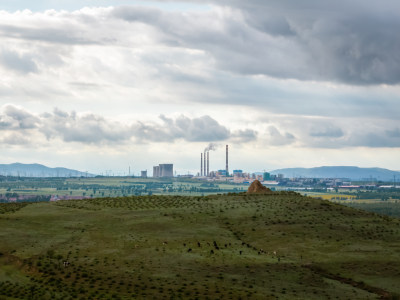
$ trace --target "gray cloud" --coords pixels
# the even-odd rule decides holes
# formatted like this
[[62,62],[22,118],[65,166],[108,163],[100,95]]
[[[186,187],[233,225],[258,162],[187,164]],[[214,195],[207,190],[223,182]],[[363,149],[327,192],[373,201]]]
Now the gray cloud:
[[238,130],[233,132],[231,136],[231,140],[235,143],[246,143],[254,141],[257,139],[258,133],[257,131],[250,129],[247,129],[243,130]]
[[386,130],[386,135],[391,138],[400,138],[400,129],[398,128],[396,128],[392,130]]
[[0,63],[7,68],[14,71],[21,73],[34,73],[38,72],[38,68],[34,60],[33,61],[33,57],[27,54],[20,54],[14,51],[8,50],[4,48],[0,51]]
[[389,0],[383,2],[363,1],[358,0],[350,2],[343,0],[322,4],[316,0],[296,3],[287,0],[279,1],[215,1],[217,5],[223,3],[233,9],[218,13],[189,13],[163,12],[157,9],[133,7],[121,7],[114,10],[111,15],[130,22],[140,22],[153,26],[165,34],[164,43],[206,50],[212,54],[219,66],[227,70],[244,74],[261,74],[281,78],[293,78],[303,80],[313,80],[334,81],[358,85],[381,84],[396,84],[400,82],[399,54],[400,38],[394,29],[400,26],[400,3]]
[[269,126],[267,131],[268,141],[267,139],[268,144],[275,146],[281,146],[290,144],[295,143],[296,139],[294,135],[288,132],[283,132],[283,133],[274,126]]
[[329,125],[325,127],[316,127],[312,128],[311,133],[310,131],[310,136],[317,137],[327,137],[338,138],[343,136],[344,134],[341,128],[330,125]]
[[384,132],[371,132],[367,133],[355,133],[347,139],[344,144],[342,144],[343,147],[360,146],[375,148],[379,148],[384,147],[391,148],[400,147],[400,137],[391,137],[384,134]]
[[89,114],[83,116],[79,116],[74,112],[69,113],[56,109],[55,109],[53,113],[44,115],[42,119],[42,125],[40,130],[48,139],[56,137],[60,137],[64,142],[78,142],[92,144],[110,143],[127,141],[131,137],[130,128],[116,122],[111,122],[100,116]]
[[[351,147],[388,148],[400,147],[400,132],[398,128],[390,129],[396,121],[389,122],[384,120],[371,122],[370,120],[361,120],[357,121],[353,120],[343,119],[336,120],[335,126],[328,120],[320,119],[312,120],[296,120],[291,126],[302,123],[296,126],[304,130],[297,130],[296,134],[302,146],[307,147],[322,148],[339,149]],[[342,128],[346,128],[345,132]],[[307,134],[307,127],[309,129]]]
[[4,108],[4,113],[0,115],[0,129],[6,130],[10,130],[29,129],[37,128],[39,123],[40,123],[40,119],[34,115],[20,108],[10,105],[9,105]]
[[178,139],[182,139],[187,141],[194,142],[220,141],[228,139],[230,136],[230,131],[225,127],[221,125],[215,120],[208,116],[203,116],[199,118],[191,119],[185,116],[181,116],[175,119],[168,118],[163,115],[161,115],[162,124],[152,123],[147,124],[141,123],[133,126],[136,138],[142,141],[151,141],[155,142],[159,141],[164,142],[172,142]]
[[[34,141],[38,145],[47,141],[61,140],[66,143],[76,142],[81,144],[102,145],[119,145],[127,143],[173,143],[178,141],[195,142],[218,142],[227,141],[233,143],[245,143],[254,142],[260,139],[273,146],[281,146],[294,144],[301,147],[324,148],[367,147],[373,148],[382,147],[400,147],[400,131],[398,127],[390,127],[395,123],[380,122],[370,123],[366,126],[355,121],[356,125],[351,125],[348,120],[342,120],[334,125],[328,120],[300,118],[289,121],[275,119],[275,125],[270,125],[265,133],[261,135],[255,130],[248,128],[231,130],[214,119],[207,115],[200,117],[192,118],[182,115],[175,118],[160,115],[158,121],[135,121],[131,123],[122,123],[106,119],[102,116],[93,114],[78,114],[74,112],[67,112],[56,108],[53,112],[47,112],[37,115],[22,108],[7,104],[0,113],[0,143],[11,145],[25,145]],[[346,126],[346,133],[342,130]]]
[[220,124],[214,119],[207,115],[196,118],[190,118],[183,115],[176,118],[169,118],[163,115],[158,116],[161,122],[147,122],[137,121],[131,124],[125,124],[108,120],[101,116],[93,114],[80,115],[75,112],[68,112],[55,108],[53,112],[49,113],[43,113],[37,116],[23,109],[10,105],[3,108],[3,113],[0,113],[0,130],[5,131],[14,131],[14,134],[24,134],[28,135],[27,131],[43,134],[49,140],[60,139],[65,142],[76,142],[86,144],[106,144],[132,142],[134,141],[142,143],[149,142],[174,142],[177,140],[183,140],[189,142],[212,142],[230,140],[237,142],[242,142],[255,140],[257,134],[255,131],[248,129],[239,130],[232,132],[226,127]]
[[[384,0],[379,2],[358,0],[352,1],[340,0],[329,3],[311,0],[294,3],[288,0],[276,1],[207,1],[215,5],[212,10],[203,12],[176,12],[140,6],[123,6],[112,9],[94,9],[91,14],[84,11],[69,13],[57,13],[39,17],[33,17],[22,25],[0,20],[0,37],[29,41],[43,41],[51,44],[82,45],[94,44],[107,46],[112,45],[122,45],[130,47],[151,41],[172,48],[176,47],[201,50],[211,55],[219,68],[234,73],[245,75],[265,75],[278,78],[320,81],[334,81],[347,84],[362,85],[387,84],[392,85],[400,83],[400,37],[394,29],[400,27],[400,3],[392,0]],[[27,57],[12,55],[11,66],[18,70],[36,71],[34,63]],[[121,28],[131,34],[120,34]],[[138,23],[147,25],[137,27]]]
[[[16,88],[0,87],[0,94],[8,94],[7,102],[14,95],[28,99],[80,96],[85,92],[94,99],[101,88],[114,89],[121,91],[136,85],[138,93],[146,93],[141,83],[156,82],[163,94],[190,101],[243,105],[261,108],[270,112],[297,115],[368,117],[398,118],[400,111],[398,92],[393,92],[400,77],[399,37],[393,31],[399,21],[396,9],[400,4],[385,0],[386,6],[368,1],[351,3],[342,0],[321,4],[316,1],[293,3],[289,1],[215,1],[211,10],[198,12],[190,11],[185,13],[138,6],[126,6],[114,8],[96,8],[74,12],[57,12],[23,16],[24,22],[18,22],[20,15],[10,15],[0,22],[0,35],[5,45],[12,44],[14,49],[22,49],[14,54],[23,62],[17,63],[7,60],[17,72],[41,71],[37,76],[41,84],[32,84],[19,88],[18,77],[15,83]],[[346,86],[342,89],[329,89],[324,82],[313,85],[315,81],[332,81],[360,85],[355,88]],[[393,84],[384,93],[376,86],[366,93],[362,85],[379,83]],[[113,53],[114,64],[109,64],[104,53]],[[281,79],[292,78],[299,79],[292,83]],[[85,62],[85,69],[80,71],[80,65],[80,61]],[[81,85],[75,79],[78,71],[80,75]],[[13,52],[5,46],[6,51]],[[313,81],[305,83],[300,80]]]

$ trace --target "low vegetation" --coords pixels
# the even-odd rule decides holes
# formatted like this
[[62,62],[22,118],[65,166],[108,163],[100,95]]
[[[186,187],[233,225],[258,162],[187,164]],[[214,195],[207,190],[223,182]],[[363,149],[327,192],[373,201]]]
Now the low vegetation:
[[277,192],[268,194],[236,194],[201,196],[146,196],[76,200],[23,204],[1,204],[0,209],[0,299],[181,299],[377,299],[381,298],[396,299],[400,294],[400,220],[322,200],[309,198],[292,192]]
[[351,207],[377,213],[383,215],[400,218],[400,201],[392,202],[383,201],[379,202],[362,202],[358,201],[360,202],[344,202],[345,205]]

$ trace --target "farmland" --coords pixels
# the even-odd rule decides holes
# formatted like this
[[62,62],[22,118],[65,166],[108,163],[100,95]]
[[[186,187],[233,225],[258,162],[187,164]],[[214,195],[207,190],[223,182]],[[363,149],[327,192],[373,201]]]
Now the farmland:
[[174,195],[190,195],[197,196],[220,193],[239,192],[247,189],[248,184],[220,183],[215,183],[195,180],[171,178],[171,179],[136,178],[128,177],[110,177],[88,178],[21,178],[11,177],[0,180],[0,199],[14,198],[17,196],[45,196],[90,198],[111,197],[150,195],[159,195],[163,194]]
[[291,192],[276,192],[270,195],[231,194],[227,195],[191,196],[161,195],[60,201],[56,202],[0,204],[0,240],[0,298],[11,299],[119,299],[139,298],[174,299],[180,298],[201,299],[276,299],[361,299],[394,298],[400,296],[400,220],[346,207],[335,203],[307,197]]

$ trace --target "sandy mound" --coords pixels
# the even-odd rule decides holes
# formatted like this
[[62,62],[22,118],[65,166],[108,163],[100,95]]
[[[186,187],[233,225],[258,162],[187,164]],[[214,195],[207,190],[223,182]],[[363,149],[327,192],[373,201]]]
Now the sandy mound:
[[247,193],[252,193],[250,194],[258,193],[256,194],[267,193],[271,193],[272,191],[268,188],[262,185],[260,181],[258,180],[256,180],[252,182],[252,183],[249,187]]

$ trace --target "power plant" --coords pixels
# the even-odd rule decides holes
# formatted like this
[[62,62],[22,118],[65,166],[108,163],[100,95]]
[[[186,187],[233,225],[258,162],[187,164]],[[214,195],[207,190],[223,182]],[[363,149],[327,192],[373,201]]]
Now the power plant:
[[[200,170],[199,175],[202,177],[210,177],[213,172],[210,173],[210,151],[216,150],[215,149],[215,145],[211,144],[201,153],[200,162]],[[229,150],[228,145],[226,145],[226,162],[225,169],[222,175],[227,176],[229,176],[229,164],[228,160]],[[220,171],[217,172],[221,173]]]

